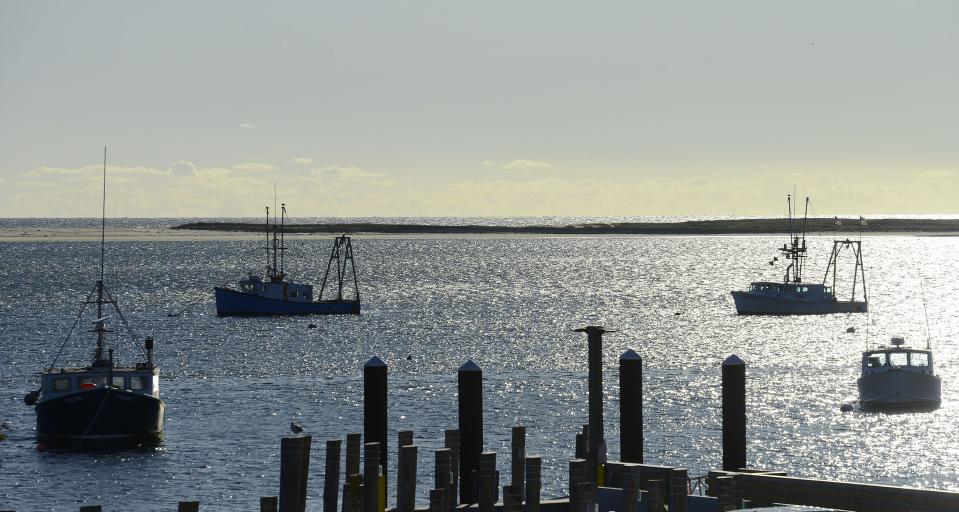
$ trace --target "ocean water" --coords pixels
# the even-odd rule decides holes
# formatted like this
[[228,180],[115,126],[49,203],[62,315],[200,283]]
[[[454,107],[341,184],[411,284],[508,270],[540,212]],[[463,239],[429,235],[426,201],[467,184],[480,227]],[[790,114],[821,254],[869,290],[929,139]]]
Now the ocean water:
[[[543,456],[544,497],[564,495],[575,432],[587,421],[586,341],[574,328],[596,323],[618,331],[607,335],[604,349],[606,430],[611,460],[619,456],[617,359],[629,347],[640,353],[645,365],[645,456],[648,463],[687,467],[693,476],[721,466],[720,362],[733,352],[748,363],[748,459],[751,466],[787,471],[792,475],[959,490],[959,433],[955,428],[959,402],[959,351],[955,338],[959,306],[959,237],[870,236],[864,243],[871,314],[806,317],[738,317],[728,292],[760,279],[779,279],[783,267],[767,265],[782,237],[636,237],[574,237],[415,239],[354,237],[364,311],[360,316],[300,318],[216,318],[211,287],[236,281],[249,269],[263,265],[258,243],[247,241],[107,242],[107,282],[138,334],[156,337],[162,395],[167,405],[165,445],[156,451],[107,454],[38,452],[33,438],[35,414],[21,398],[38,384],[36,372],[53,359],[95,279],[99,246],[89,242],[0,242],[0,421],[9,422],[8,439],[0,442],[0,510],[75,510],[82,504],[103,504],[106,510],[169,510],[179,500],[200,500],[204,510],[255,510],[259,497],[278,493],[280,440],[293,418],[314,436],[308,509],[321,509],[324,441],[362,430],[362,364],[374,354],[389,363],[390,486],[394,484],[396,430],[413,430],[420,449],[419,500],[432,482],[432,450],[441,446],[443,430],[456,427],[456,369],[469,358],[484,368],[486,449],[497,451],[502,481],[509,479],[509,427],[526,425],[529,453]],[[943,383],[944,405],[936,412],[892,415],[839,411],[841,402],[855,398],[861,350],[896,335],[922,346],[931,337]],[[291,238],[287,269],[295,279],[318,283],[331,243]],[[85,322],[63,352],[67,362],[86,362],[93,345]],[[820,280],[832,239],[812,236],[808,280]],[[118,358],[132,356],[129,345],[118,341]]]

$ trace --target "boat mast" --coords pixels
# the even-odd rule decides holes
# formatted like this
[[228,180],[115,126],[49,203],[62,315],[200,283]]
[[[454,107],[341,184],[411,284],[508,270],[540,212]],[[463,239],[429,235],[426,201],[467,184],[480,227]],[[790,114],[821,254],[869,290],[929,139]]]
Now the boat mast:
[[265,224],[266,242],[266,246],[263,246],[266,252],[267,262],[266,268],[268,276],[270,272],[270,246],[269,248],[270,240],[270,211],[269,206],[265,206],[266,213]]
[[104,325],[105,321],[103,317],[104,289],[103,281],[104,279],[105,255],[105,211],[106,189],[106,166],[107,148],[104,146],[103,174],[101,223],[101,242],[99,278],[96,284],[97,294],[96,304],[97,306],[97,318],[94,330],[97,334],[97,339],[96,350],[94,360],[94,366],[104,361],[103,354],[104,350],[106,329]]
[[284,241],[285,231],[285,202],[281,206],[281,218],[280,241],[280,276],[284,276],[284,263],[285,245]]

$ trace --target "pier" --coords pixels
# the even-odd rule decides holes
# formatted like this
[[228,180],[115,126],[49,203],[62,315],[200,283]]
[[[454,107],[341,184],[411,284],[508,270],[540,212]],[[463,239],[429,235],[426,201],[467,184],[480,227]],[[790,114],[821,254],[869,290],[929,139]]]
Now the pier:
[[[395,447],[387,438],[387,414],[388,364],[376,355],[363,365],[363,433],[346,433],[345,454],[342,439],[326,439],[323,482],[311,481],[309,461],[314,445],[309,434],[281,438],[280,484],[275,494],[249,498],[252,504],[258,498],[260,512],[449,512],[456,510],[483,512],[715,512],[775,507],[778,512],[793,506],[818,507],[806,511],[846,510],[875,512],[959,510],[959,492],[794,477],[773,468],[751,468],[747,451],[746,399],[749,388],[746,360],[732,354],[718,365],[717,382],[721,387],[722,468],[691,476],[686,468],[643,463],[642,384],[642,357],[629,349],[618,358],[621,446],[622,461],[608,461],[603,413],[602,382],[602,327],[590,326],[575,330],[586,334],[589,351],[589,423],[569,429],[575,450],[569,456],[566,496],[542,497],[542,458],[526,451],[526,437],[532,433],[523,425],[510,425],[510,453],[504,454],[483,450],[483,368],[469,359],[457,371],[458,428],[443,429],[443,446],[425,454],[416,443],[416,432],[398,431]],[[203,497],[177,502],[179,512],[203,511]],[[397,467],[387,472],[388,450],[397,452]],[[417,490],[418,477],[432,474],[430,487]],[[307,488],[322,489],[322,500],[309,501]],[[103,509],[97,505],[83,505],[80,512],[98,512]],[[395,482],[395,496],[387,495],[387,481]],[[508,467],[509,479],[500,475]]]

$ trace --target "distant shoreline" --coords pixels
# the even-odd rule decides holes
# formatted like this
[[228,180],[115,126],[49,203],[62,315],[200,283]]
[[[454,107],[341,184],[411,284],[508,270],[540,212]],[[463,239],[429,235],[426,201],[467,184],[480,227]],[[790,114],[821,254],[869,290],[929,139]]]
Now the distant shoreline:
[[[655,223],[596,223],[561,226],[530,225],[524,226],[482,225],[450,225],[362,223],[300,224],[286,224],[285,231],[291,234],[361,234],[414,235],[424,234],[447,235],[453,234],[480,235],[524,234],[529,235],[718,235],[781,234],[802,229],[803,220],[794,221],[792,229],[788,218],[764,219],[711,220]],[[841,225],[837,225],[833,219],[816,218],[806,221],[807,234],[826,232],[848,235],[870,234],[874,233],[959,235],[959,219],[882,219],[868,220],[868,225],[861,225],[859,219],[841,219]],[[213,222],[196,222],[173,226],[172,230],[206,231],[236,233],[264,233],[265,225],[260,223]]]

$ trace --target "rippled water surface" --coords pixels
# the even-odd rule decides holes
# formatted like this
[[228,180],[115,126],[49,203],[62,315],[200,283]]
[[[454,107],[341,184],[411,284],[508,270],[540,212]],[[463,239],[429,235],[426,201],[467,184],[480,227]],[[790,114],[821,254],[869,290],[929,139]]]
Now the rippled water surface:
[[[733,352],[748,362],[748,461],[754,466],[788,471],[792,475],[959,489],[959,433],[955,430],[959,388],[955,335],[959,310],[959,238],[873,236],[864,241],[871,315],[765,318],[736,316],[729,292],[758,279],[777,279],[783,268],[767,265],[782,237],[716,237],[378,239],[355,237],[364,312],[358,317],[278,318],[218,318],[214,315],[211,286],[232,282],[263,259],[254,242],[108,242],[108,282],[138,333],[156,336],[162,393],[167,405],[165,446],[150,453],[84,454],[37,452],[33,441],[34,413],[21,396],[38,385],[36,371],[52,360],[94,280],[98,245],[86,242],[0,242],[0,421],[10,422],[9,439],[0,443],[0,507],[21,510],[76,510],[80,504],[102,503],[106,510],[152,510],[172,508],[178,500],[199,499],[205,510],[255,510],[259,496],[277,494],[279,475],[279,441],[294,418],[314,436],[309,509],[321,509],[323,440],[362,430],[362,364],[375,354],[389,363],[391,468],[395,468],[395,431],[413,429],[421,449],[420,494],[432,480],[431,451],[442,444],[442,431],[456,426],[455,370],[469,358],[484,369],[486,449],[498,451],[502,479],[507,479],[510,426],[528,427],[528,452],[544,456],[544,495],[562,495],[577,428],[587,421],[585,337],[570,329],[596,323],[618,330],[605,344],[606,428],[612,460],[619,456],[616,362],[621,352],[634,347],[644,358],[646,461],[689,468],[694,476],[720,466],[719,362]],[[924,294],[944,395],[943,406],[936,412],[894,415],[839,412],[840,403],[855,397],[860,355],[866,343],[897,335],[925,344]],[[328,241],[293,241],[288,269],[294,277],[316,282],[329,250]],[[832,239],[812,238],[809,279],[820,279]],[[93,342],[85,331],[65,349],[67,361],[86,361]],[[129,346],[119,344],[119,357],[132,355]],[[187,308],[180,318],[166,315]]]

